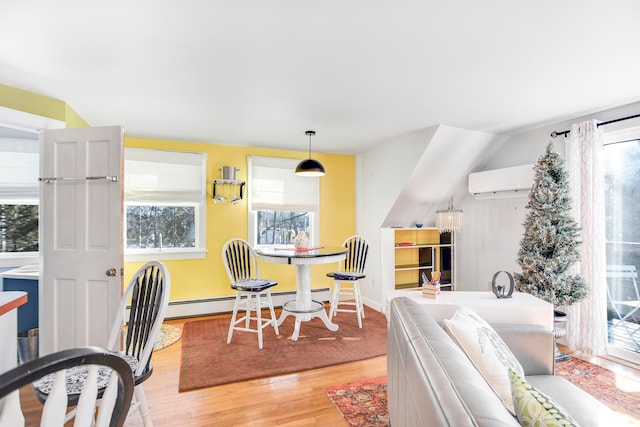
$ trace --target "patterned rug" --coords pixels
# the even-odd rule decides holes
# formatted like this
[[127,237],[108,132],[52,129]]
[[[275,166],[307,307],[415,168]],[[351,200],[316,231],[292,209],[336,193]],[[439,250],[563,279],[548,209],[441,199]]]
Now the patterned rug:
[[178,341],[181,337],[182,332],[179,327],[167,324],[163,324],[159,333],[158,337],[154,346],[154,352],[165,348],[173,344]]
[[[621,415],[621,421],[626,421],[627,425],[640,425],[640,382],[573,356],[570,360],[556,365],[556,374],[567,379],[602,402]],[[388,426],[386,376],[374,378],[324,388],[327,394],[350,427],[371,426]]]
[[640,426],[640,381],[638,381],[573,356],[569,361],[563,362],[556,365],[556,375],[566,378],[580,388],[592,395],[615,411],[635,418],[635,422]]
[[389,426],[389,419],[387,407],[387,395],[386,376],[382,376],[373,378],[330,387],[325,387],[325,391],[331,401],[336,407],[350,427],[359,427],[363,426],[374,427],[385,427]]
[[226,343],[230,317],[226,316],[188,322],[184,326],[182,341],[182,351],[179,384],[179,391],[181,392],[233,382],[286,374],[371,358],[386,354],[387,321],[384,315],[365,306],[365,316],[362,329],[358,327],[356,315],[352,313],[338,313],[334,320],[339,326],[338,332],[329,331],[318,317],[302,323],[298,341],[291,341],[295,319],[289,316],[279,328],[280,334],[276,336],[272,327],[265,327],[263,337],[263,349],[258,349],[257,334],[235,330],[231,344]]

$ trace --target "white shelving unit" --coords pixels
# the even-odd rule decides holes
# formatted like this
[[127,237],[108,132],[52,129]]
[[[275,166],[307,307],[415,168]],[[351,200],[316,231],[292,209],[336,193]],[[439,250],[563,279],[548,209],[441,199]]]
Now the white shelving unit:
[[433,271],[441,271],[440,285],[442,290],[454,290],[455,286],[454,273],[454,233],[441,233],[435,228],[382,228],[381,233],[381,243],[382,281],[385,290],[407,289],[420,287],[422,283],[420,279],[423,271],[430,280]]

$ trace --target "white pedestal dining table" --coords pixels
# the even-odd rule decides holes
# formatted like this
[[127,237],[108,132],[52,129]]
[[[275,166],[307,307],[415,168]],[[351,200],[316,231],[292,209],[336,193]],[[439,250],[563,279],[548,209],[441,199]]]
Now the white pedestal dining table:
[[347,249],[341,246],[321,246],[321,247],[298,250],[292,247],[282,248],[267,248],[257,249],[256,253],[262,261],[271,263],[295,265],[297,270],[296,281],[296,299],[283,304],[283,309],[277,323],[279,327],[288,316],[295,316],[295,322],[294,331],[291,337],[292,341],[297,341],[300,331],[301,322],[310,320],[317,317],[321,319],[325,326],[332,331],[338,331],[338,325],[331,322],[324,308],[324,303],[311,299],[311,264],[317,264],[338,262],[346,258]]

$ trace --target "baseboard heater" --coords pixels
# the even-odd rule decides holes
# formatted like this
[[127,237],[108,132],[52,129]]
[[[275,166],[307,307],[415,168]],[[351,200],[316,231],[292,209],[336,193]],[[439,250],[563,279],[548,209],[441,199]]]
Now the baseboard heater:
[[[175,301],[170,301],[165,318],[168,319],[203,316],[216,314],[229,313],[233,311],[235,296],[222,297]],[[272,292],[272,298],[275,306],[280,307],[288,301],[295,299],[296,293],[294,289],[290,291]],[[312,299],[323,302],[328,302],[330,299],[330,288],[316,288],[311,290],[312,295]]]

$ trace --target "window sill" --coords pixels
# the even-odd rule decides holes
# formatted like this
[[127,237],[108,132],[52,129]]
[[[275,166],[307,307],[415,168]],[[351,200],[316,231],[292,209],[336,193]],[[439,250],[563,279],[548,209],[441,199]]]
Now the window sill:
[[125,252],[124,257],[125,262],[151,261],[174,260],[204,259],[207,252],[206,250],[200,250],[195,249],[191,250],[178,250],[174,251],[168,250],[148,252]]
[[27,265],[35,264],[39,263],[39,252],[29,252],[27,253],[23,252],[19,253],[15,252],[8,252],[0,254],[0,267],[19,267]]

